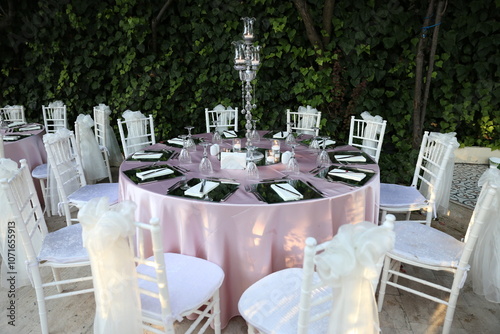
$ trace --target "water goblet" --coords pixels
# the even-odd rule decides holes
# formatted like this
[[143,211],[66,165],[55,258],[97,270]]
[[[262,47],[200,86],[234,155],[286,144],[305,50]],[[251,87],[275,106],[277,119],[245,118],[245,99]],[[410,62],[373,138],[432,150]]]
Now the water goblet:
[[290,131],[287,136],[285,140],[285,143],[289,146],[290,146],[295,143],[296,143],[295,135],[293,133],[293,128],[292,130],[293,122],[288,122],[290,123],[287,123],[290,130]]
[[313,151],[314,153],[318,153],[320,150],[320,145],[318,141],[319,137],[319,136],[316,135],[316,131],[320,128],[316,127],[313,127],[315,133],[309,145],[309,149]]
[[252,142],[256,142],[254,143],[260,142],[260,136],[257,130],[256,126],[257,120],[253,119],[255,120],[252,120],[253,125],[253,129],[251,133],[251,138]]
[[191,156],[188,149],[187,148],[187,135],[182,135],[178,136],[183,140],[183,147],[181,150],[178,158],[180,163],[183,164],[189,164],[192,162],[191,157]]
[[195,152],[196,150],[196,145],[192,137],[191,130],[195,127],[191,126],[187,126],[184,128],[188,130],[187,140],[186,138],[187,143],[186,145],[189,152]]
[[317,163],[318,167],[326,167],[331,165],[332,163],[326,150],[326,143],[329,138],[330,137],[320,137],[323,142],[322,143],[322,149],[320,153],[317,158]]
[[202,142],[201,145],[202,145],[204,150],[203,152],[203,156],[200,162],[199,167],[200,173],[203,175],[207,175],[213,173],[213,170],[211,162],[208,157],[207,151],[207,147],[211,144],[207,142]]
[[253,154],[255,147],[256,146],[247,146],[248,154],[247,156],[246,173],[248,179],[254,180],[259,178],[259,173],[257,165],[256,166],[255,159]]
[[297,145],[297,143],[294,143],[290,145],[291,147],[291,154],[290,158],[287,163],[285,170],[285,172],[289,173],[290,174],[296,174],[296,175],[300,173],[300,167],[297,160],[295,156],[295,148]]
[[222,143],[222,138],[218,130],[218,121],[214,121],[214,125],[215,125],[214,131],[212,137],[212,143],[215,144],[221,145]]

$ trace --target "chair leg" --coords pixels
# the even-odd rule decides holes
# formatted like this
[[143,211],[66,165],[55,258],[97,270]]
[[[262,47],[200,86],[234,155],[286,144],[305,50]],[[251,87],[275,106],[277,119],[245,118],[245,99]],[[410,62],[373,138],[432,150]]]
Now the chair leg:
[[213,326],[214,324],[214,330],[215,334],[221,334],[221,330],[220,311],[220,305],[219,290],[217,290],[213,297],[214,304],[212,310],[215,314],[214,315]]
[[378,294],[378,311],[381,312],[382,310],[385,294],[387,283],[389,272],[388,273],[391,263],[391,259],[387,256],[385,256],[383,268],[380,282],[380,286]]
[[45,180],[41,178],[40,177],[39,181],[42,192],[42,194],[45,206],[45,212],[47,215],[47,217],[51,217],[50,202],[48,184],[46,187],[45,182]]
[[32,273],[33,283],[35,290],[38,307],[40,321],[41,331],[42,334],[49,334],[47,317],[47,313],[44,293],[42,285],[42,281],[38,267],[35,271],[34,269],[30,272]]
[[[60,275],[59,269],[57,268],[51,267],[54,279],[56,282],[61,280]],[[56,285],[58,293],[62,293],[63,291],[62,285]]]
[[104,160],[107,170],[109,182],[112,183],[112,175],[111,173],[109,160],[108,151],[102,151],[103,156]]

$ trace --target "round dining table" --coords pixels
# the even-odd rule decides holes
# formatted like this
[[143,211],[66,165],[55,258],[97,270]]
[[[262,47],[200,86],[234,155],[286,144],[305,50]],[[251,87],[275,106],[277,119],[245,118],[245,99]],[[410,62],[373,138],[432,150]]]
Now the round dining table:
[[[303,250],[306,238],[313,237],[322,242],[332,238],[342,224],[354,224],[364,221],[378,223],[380,182],[378,165],[370,159],[364,163],[339,163],[334,159],[332,165],[318,170],[316,160],[318,152],[310,150],[306,141],[295,147],[295,155],[300,167],[300,174],[290,174],[285,171],[285,165],[278,160],[258,167],[259,179],[248,179],[244,169],[221,169],[220,155],[208,155],[213,167],[213,174],[201,176],[198,165],[203,155],[202,145],[197,145],[197,150],[191,153],[192,164],[180,164],[178,158],[180,148],[167,142],[155,144],[142,151],[147,154],[156,152],[163,154],[160,161],[144,159],[139,155],[130,157],[121,164],[119,175],[119,188],[120,200],[130,200],[137,204],[136,217],[137,221],[147,222],[154,217],[160,217],[165,252],[173,252],[202,258],[217,264],[225,271],[225,277],[220,293],[222,327],[226,326],[231,318],[238,315],[238,301],[245,289],[263,277],[281,269],[302,266]],[[218,194],[217,200],[187,196],[180,188],[191,180],[190,187],[194,186],[204,179],[218,183],[228,194]],[[296,186],[291,191],[298,190],[304,194],[303,199],[282,200],[273,193],[272,184],[284,186],[285,182]],[[366,178],[361,182],[329,176],[334,169],[352,170],[366,172]],[[142,180],[136,177],[145,170],[166,167],[176,172],[162,177]],[[327,150],[332,158],[338,152],[344,153],[344,158],[352,153],[363,153],[354,147],[333,145]],[[266,152],[276,141],[268,133],[269,139],[262,135],[260,141],[253,144]],[[224,139],[218,151],[229,151],[233,144],[232,139]],[[197,141],[211,141],[212,133],[193,135]],[[280,139],[281,154],[291,149]]]
[[[47,163],[47,154],[43,142],[43,135],[46,133],[43,125],[35,123],[29,123],[27,124],[21,124],[18,126],[5,127],[0,130],[3,136],[5,157],[18,163],[22,159],[26,159],[31,172],[36,166]],[[34,182],[38,197],[42,205],[44,197],[39,182]]]

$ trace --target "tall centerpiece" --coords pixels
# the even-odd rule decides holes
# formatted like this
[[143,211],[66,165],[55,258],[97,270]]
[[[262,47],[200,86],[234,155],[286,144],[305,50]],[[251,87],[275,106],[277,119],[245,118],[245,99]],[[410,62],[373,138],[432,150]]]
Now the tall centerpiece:
[[252,95],[253,91],[251,81],[255,79],[260,63],[260,52],[261,46],[253,46],[254,34],[254,26],[255,18],[244,17],[242,19],[244,23],[243,40],[233,42],[235,52],[234,63],[234,67],[239,73],[240,80],[242,81],[242,93],[243,107],[241,111],[245,115],[246,123],[245,127],[246,131],[247,145],[251,144],[252,118],[252,109],[256,108]]

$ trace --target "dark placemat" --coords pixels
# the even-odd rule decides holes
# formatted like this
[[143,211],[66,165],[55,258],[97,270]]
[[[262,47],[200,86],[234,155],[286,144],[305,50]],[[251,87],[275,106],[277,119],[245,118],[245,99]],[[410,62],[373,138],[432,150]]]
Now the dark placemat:
[[313,199],[322,198],[323,196],[301,180],[290,180],[288,181],[276,182],[262,183],[251,185],[253,191],[257,192],[263,200],[269,204],[280,203],[286,202],[278,193],[271,188],[271,184],[283,184],[288,183],[294,187],[298,191],[303,195],[303,198],[295,201],[309,200]]
[[167,194],[186,198],[216,202],[223,202],[237,190],[240,184],[228,183],[217,181],[213,179],[207,179],[213,182],[217,182],[220,184],[209,192],[205,197],[201,198],[185,195],[185,190],[196,185],[202,181],[202,178],[193,178],[186,181],[185,184],[181,181],[177,183],[173,186],[169,188]]
[[[376,173],[371,170],[355,168],[342,166],[343,167],[335,166],[330,166],[327,168],[321,169],[315,177],[321,178],[326,180],[330,182],[337,182],[344,183],[351,186],[362,186],[368,182]],[[359,172],[365,173],[366,177],[359,181],[328,174],[332,169],[341,169],[346,171]]]
[[[131,181],[137,184],[145,183],[167,179],[169,179],[185,175],[174,167],[167,165],[157,165],[155,166],[150,166],[131,169],[123,172]],[[142,180],[136,176],[136,173],[141,172],[162,168],[166,168],[173,170],[173,173],[167,175],[163,175],[156,177],[149,178]]]
[[172,154],[176,152],[173,150],[143,150],[144,153],[162,153],[162,156],[158,159],[142,159],[144,158],[134,159],[132,157],[133,155],[126,160],[129,161],[135,161],[148,162],[163,161],[167,161],[172,155]]
[[[328,152],[330,158],[333,163],[337,163],[347,165],[354,164],[358,165],[371,164],[376,164],[376,162],[366,153],[362,151],[334,151],[332,152]],[[366,160],[366,162],[356,162],[342,161],[338,161],[335,159],[335,155],[340,155],[359,156],[363,156]]]

